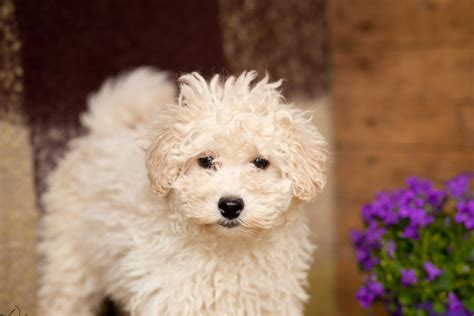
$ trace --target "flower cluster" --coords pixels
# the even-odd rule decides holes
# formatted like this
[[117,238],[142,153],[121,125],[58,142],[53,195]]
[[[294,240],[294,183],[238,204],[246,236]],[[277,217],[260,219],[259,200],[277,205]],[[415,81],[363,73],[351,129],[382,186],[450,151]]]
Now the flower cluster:
[[360,268],[368,274],[366,283],[358,290],[356,297],[364,308],[370,308],[374,302],[384,302],[388,310],[394,315],[418,315],[435,316],[448,315],[455,316],[474,315],[474,195],[470,186],[474,178],[474,174],[462,174],[446,182],[444,189],[437,189],[428,181],[412,177],[407,179],[405,188],[391,192],[379,193],[374,201],[362,207],[362,216],[365,227],[364,231],[355,230],[351,232],[351,239],[355,249],[356,258]]

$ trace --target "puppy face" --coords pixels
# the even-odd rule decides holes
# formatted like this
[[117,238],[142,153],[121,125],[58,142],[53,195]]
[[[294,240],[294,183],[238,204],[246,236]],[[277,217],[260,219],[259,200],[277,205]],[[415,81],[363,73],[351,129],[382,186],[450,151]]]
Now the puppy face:
[[290,105],[283,104],[278,88],[282,82],[268,83],[268,76],[253,85],[256,72],[246,72],[237,78],[231,77],[222,83],[217,75],[208,83],[199,75],[195,73],[180,77],[181,89],[177,105],[169,105],[158,113],[149,135],[150,143],[146,153],[146,166],[153,191],[163,196],[168,195],[170,206],[187,220],[207,228],[225,233],[230,230],[241,233],[265,230],[281,225],[289,215],[288,209],[297,200],[312,201],[325,182],[323,170],[327,154],[325,142],[306,114]]

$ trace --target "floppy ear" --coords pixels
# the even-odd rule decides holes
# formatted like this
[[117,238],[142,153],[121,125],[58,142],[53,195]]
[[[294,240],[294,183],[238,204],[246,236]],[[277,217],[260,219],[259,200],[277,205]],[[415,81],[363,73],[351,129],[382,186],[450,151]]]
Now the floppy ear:
[[165,196],[170,189],[173,183],[183,171],[185,163],[179,153],[180,136],[169,124],[159,122],[154,129],[149,132],[148,138],[150,142],[145,155],[145,162],[151,187],[153,192],[161,196]]
[[185,170],[188,165],[188,161],[195,153],[193,138],[199,134],[193,129],[203,112],[203,106],[213,102],[210,98],[211,93],[204,78],[197,73],[182,76],[179,80],[180,84],[180,91],[177,100],[177,104],[169,104],[159,110],[155,118],[153,128],[146,137],[149,141],[149,145],[146,150],[145,161],[149,179],[151,184],[152,191],[162,196],[166,195],[175,181]]
[[325,165],[328,155],[327,144],[318,130],[311,122],[311,118],[305,117],[304,113],[296,110],[292,116],[285,115],[279,119],[280,123],[287,132],[286,169],[288,176],[292,181],[292,185],[293,193],[298,199],[306,201],[313,201],[316,197],[317,193],[324,187],[326,181],[325,170]]

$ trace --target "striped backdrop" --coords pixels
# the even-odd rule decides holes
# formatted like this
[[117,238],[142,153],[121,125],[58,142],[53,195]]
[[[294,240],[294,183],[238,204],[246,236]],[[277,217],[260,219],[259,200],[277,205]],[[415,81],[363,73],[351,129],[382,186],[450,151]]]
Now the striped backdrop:
[[[176,78],[180,73],[197,70],[207,75],[217,72],[228,74],[250,69],[255,69],[262,73],[266,71],[274,78],[285,78],[284,94],[303,106],[317,111],[316,119],[327,137],[331,138],[328,102],[319,100],[325,96],[328,88],[328,75],[325,0],[299,1],[216,0],[198,1],[150,1],[106,0],[90,1],[74,0],[61,2],[50,0],[0,0],[0,289],[0,313],[8,313],[17,305],[30,316],[35,315],[36,267],[37,260],[35,255],[36,225],[42,209],[37,197],[45,190],[45,179],[63,153],[68,140],[83,133],[78,123],[78,116],[84,109],[87,95],[99,86],[103,79],[118,72],[142,65],[150,65],[175,72]],[[333,240],[332,189],[324,192],[315,211],[311,205],[309,211],[320,247],[317,261],[311,275],[311,287],[312,299],[307,308],[307,315],[335,315],[334,302]]]

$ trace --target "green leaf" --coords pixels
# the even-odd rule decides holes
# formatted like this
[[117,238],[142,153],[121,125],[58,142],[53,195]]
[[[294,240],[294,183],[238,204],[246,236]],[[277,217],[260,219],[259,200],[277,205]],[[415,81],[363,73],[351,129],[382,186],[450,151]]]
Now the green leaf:
[[398,308],[398,306],[394,303],[393,302],[388,305],[388,310],[391,312],[395,312]]
[[399,302],[403,305],[410,305],[411,303],[411,297],[409,295],[405,294],[401,294],[399,298]]
[[417,310],[416,315],[417,316],[428,316],[427,312],[424,310]]
[[461,274],[465,273],[465,268],[466,264],[464,263],[457,263],[455,267],[455,271],[457,274]]
[[446,271],[432,283],[432,288],[435,290],[440,290],[451,291],[453,287],[453,283],[451,278],[449,274]]
[[403,315],[406,316],[416,316],[417,314],[416,310],[414,308],[410,307],[403,307]]
[[441,313],[441,314],[445,312],[446,309],[444,304],[440,302],[435,302],[433,305],[433,311],[436,313]]
[[463,304],[469,311],[474,312],[474,297],[470,297],[470,298],[463,299],[462,302]]

